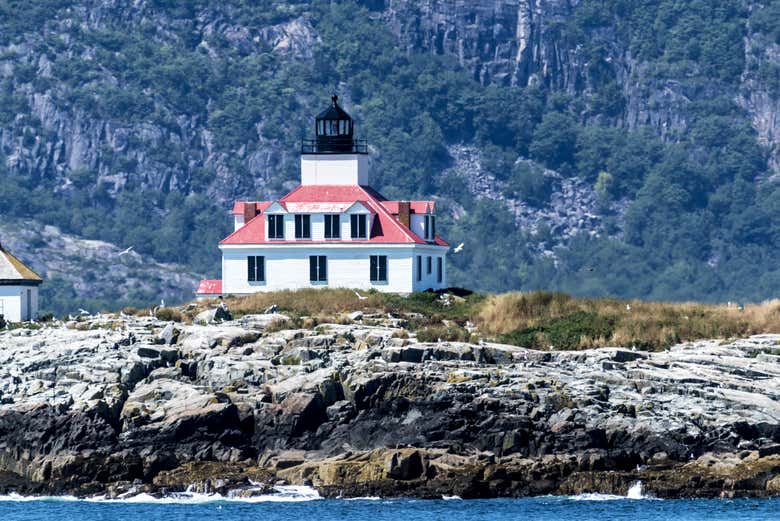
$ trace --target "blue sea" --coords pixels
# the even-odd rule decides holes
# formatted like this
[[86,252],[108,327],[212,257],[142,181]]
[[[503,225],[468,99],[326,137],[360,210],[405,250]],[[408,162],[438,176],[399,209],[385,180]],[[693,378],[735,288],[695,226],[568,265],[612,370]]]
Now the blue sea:
[[643,521],[648,520],[705,521],[767,521],[780,520],[780,499],[658,500],[649,498],[633,499],[614,496],[587,494],[573,497],[543,497],[520,499],[472,500],[465,501],[454,498],[443,500],[420,500],[368,498],[349,500],[284,495],[274,498],[231,499],[214,496],[156,499],[143,495],[125,500],[78,500],[71,498],[26,498],[7,496],[0,501],[0,520],[5,521],[222,521],[338,521],[352,519],[363,521],[464,521],[485,520],[504,521],[529,520],[552,521],[603,521],[622,520]]

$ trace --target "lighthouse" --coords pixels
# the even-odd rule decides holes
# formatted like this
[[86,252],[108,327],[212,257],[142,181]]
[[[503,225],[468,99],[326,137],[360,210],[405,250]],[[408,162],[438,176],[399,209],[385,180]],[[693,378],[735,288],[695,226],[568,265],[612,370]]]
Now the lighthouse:
[[279,199],[271,201],[237,201],[232,208],[234,231],[217,245],[222,253],[222,279],[202,281],[196,293],[199,298],[231,294],[241,295],[265,291],[290,290],[315,287],[349,288],[406,294],[411,292],[447,288],[446,257],[450,245],[437,234],[435,200],[388,200],[370,186],[369,149],[367,142],[355,138],[355,123],[334,95],[328,108],[314,118],[314,138],[302,140],[300,150],[301,172],[300,185]]

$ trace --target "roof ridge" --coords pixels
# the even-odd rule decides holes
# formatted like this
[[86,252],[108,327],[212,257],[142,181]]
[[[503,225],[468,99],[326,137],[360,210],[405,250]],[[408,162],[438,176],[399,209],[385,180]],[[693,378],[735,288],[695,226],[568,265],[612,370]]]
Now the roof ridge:
[[367,190],[362,186],[358,185],[366,194],[370,199],[370,201],[376,205],[381,211],[385,213],[386,215],[395,226],[402,231],[404,235],[414,243],[418,243],[418,239],[414,233],[407,227],[393,216],[382,203],[382,201],[378,200]]
[[18,258],[8,251],[7,249],[0,247],[0,251],[7,261],[20,277],[20,280],[24,280],[43,281],[43,278],[25,264]]

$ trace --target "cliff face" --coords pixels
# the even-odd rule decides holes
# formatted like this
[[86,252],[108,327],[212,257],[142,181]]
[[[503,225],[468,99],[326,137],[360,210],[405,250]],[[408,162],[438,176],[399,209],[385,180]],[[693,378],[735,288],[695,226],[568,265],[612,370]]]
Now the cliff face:
[[309,329],[285,329],[282,315],[266,313],[219,324],[183,325],[147,318],[107,315],[87,317],[38,329],[0,332],[0,491],[29,493],[120,494],[181,492],[186,489],[246,495],[268,492],[273,483],[312,484],[327,496],[497,497],[592,492],[623,494],[640,479],[648,492],[664,497],[767,496],[780,494],[780,409],[778,405],[780,374],[774,334],[730,342],[706,341],[676,346],[659,354],[611,347],[577,352],[543,352],[499,344],[421,343],[402,328],[408,317],[367,316]]
[[[655,283],[614,287],[606,274],[595,285],[571,279],[562,267],[593,255],[582,245],[599,237],[617,240],[599,249],[621,249],[624,238],[641,236],[645,229],[626,234],[627,213],[640,195],[653,199],[634,208],[634,228],[651,227],[651,209],[670,199],[659,182],[643,188],[648,170],[675,156],[671,148],[636,159],[636,144],[661,136],[664,144],[685,143],[688,159],[718,173],[705,172],[685,186],[690,192],[666,223],[690,217],[691,229],[701,229],[701,218],[713,227],[699,249],[679,260],[673,237],[664,245],[670,258],[630,273],[625,280],[657,281],[667,266],[679,266],[666,287],[678,287],[684,278],[686,298],[760,298],[769,293],[728,280],[746,264],[716,272],[724,244],[739,252],[756,243],[775,244],[773,232],[753,233],[774,216],[774,204],[744,200],[743,194],[771,193],[774,187],[755,187],[777,173],[780,129],[777,65],[780,55],[773,25],[775,3],[749,0],[716,0],[717,8],[676,3],[495,0],[461,1],[372,0],[332,2],[192,2],[183,7],[147,0],[61,3],[53,0],[33,0],[25,10],[8,8],[0,20],[0,178],[4,192],[20,189],[7,201],[0,194],[0,215],[26,218],[61,228],[65,233],[136,248],[144,256],[216,277],[219,264],[216,243],[230,227],[225,213],[234,199],[276,198],[298,180],[296,142],[310,132],[311,119],[333,87],[340,91],[357,121],[361,137],[370,137],[376,186],[393,197],[441,197],[448,237],[459,242],[492,234],[491,223],[476,221],[475,202],[493,202],[510,216],[494,236],[524,240],[522,260],[500,249],[501,276],[485,280],[485,270],[455,258],[451,271],[453,283],[482,289],[507,290],[505,280],[518,280],[524,289],[551,284],[561,290],[681,299],[672,291],[653,292]],[[762,145],[751,157],[716,157],[737,147],[717,141],[726,128],[744,129],[740,146]],[[385,82],[413,94],[406,110],[395,112],[399,93],[382,91]],[[605,129],[636,137],[632,146],[603,139]],[[767,214],[743,219],[740,206],[766,209]],[[655,241],[644,237],[631,243],[641,250]],[[628,264],[616,259],[604,273]],[[739,176],[752,186],[728,185]],[[443,59],[432,63],[419,59],[430,54]],[[531,266],[518,278],[513,266]],[[593,132],[583,144],[576,131]],[[703,213],[701,200],[716,199]],[[734,236],[721,236],[731,225]]]
[[[632,23],[636,13],[628,2],[623,11],[616,11],[614,4],[609,2],[590,7],[584,2],[564,0],[480,0],[476,1],[410,0],[388,0],[381,3],[382,15],[408,53],[420,51],[453,56],[480,83],[523,87],[540,84],[553,90],[587,98],[606,82],[615,82],[614,96],[624,98],[609,123],[631,128],[648,125],[662,135],[679,135],[686,130],[693,115],[692,103],[722,96],[734,100],[747,112],[761,140],[772,153],[773,166],[776,173],[780,141],[780,101],[777,90],[778,43],[746,21],[744,37],[744,66],[737,82],[712,77],[695,62],[685,74],[661,70],[658,63],[636,55],[635,34],[626,30]],[[585,34],[577,34],[571,29],[572,21],[587,16],[591,10],[600,11],[603,20]],[[741,18],[768,3],[759,1],[745,1],[730,15]],[[596,54],[584,44],[594,42],[599,46]]]

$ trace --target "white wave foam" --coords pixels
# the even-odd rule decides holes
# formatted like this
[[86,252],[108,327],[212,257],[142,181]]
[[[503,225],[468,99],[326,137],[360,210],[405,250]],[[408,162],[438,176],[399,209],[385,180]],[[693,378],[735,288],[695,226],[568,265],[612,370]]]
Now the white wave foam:
[[570,496],[569,499],[577,501],[600,501],[623,500],[636,500],[657,499],[653,497],[645,494],[641,481],[636,481],[628,490],[626,496],[615,495],[611,494],[587,493],[581,494],[574,496]]
[[364,497],[344,498],[340,498],[346,501],[379,501],[383,499],[383,498],[376,496],[368,496]]
[[628,499],[624,496],[608,494],[593,493],[584,493],[579,495],[571,496],[567,498],[575,501],[604,501],[619,500],[623,500]]
[[442,500],[448,501],[449,500],[462,500],[462,498],[461,497],[457,495],[453,495],[449,496],[443,495],[442,498]]
[[0,495],[0,502],[18,502],[41,501],[78,501],[79,499],[74,496],[23,496],[16,493],[12,493],[7,495]]
[[634,485],[631,486],[627,492],[627,498],[632,499],[644,499],[643,489],[641,481],[637,481]]
[[216,502],[232,502],[251,503],[274,502],[297,502],[317,500],[322,499],[318,491],[312,487],[302,486],[275,486],[275,493],[245,496],[238,494],[230,494],[226,496],[216,493],[211,494],[190,492],[176,493],[161,497],[156,497],[146,493],[138,493],[130,492],[115,498],[109,498],[105,496],[95,496],[87,498],[78,498],[71,496],[24,496],[13,493],[8,495],[0,496],[0,501],[24,502],[29,501],[77,501],[107,503],[141,503],[164,504],[192,504]]

